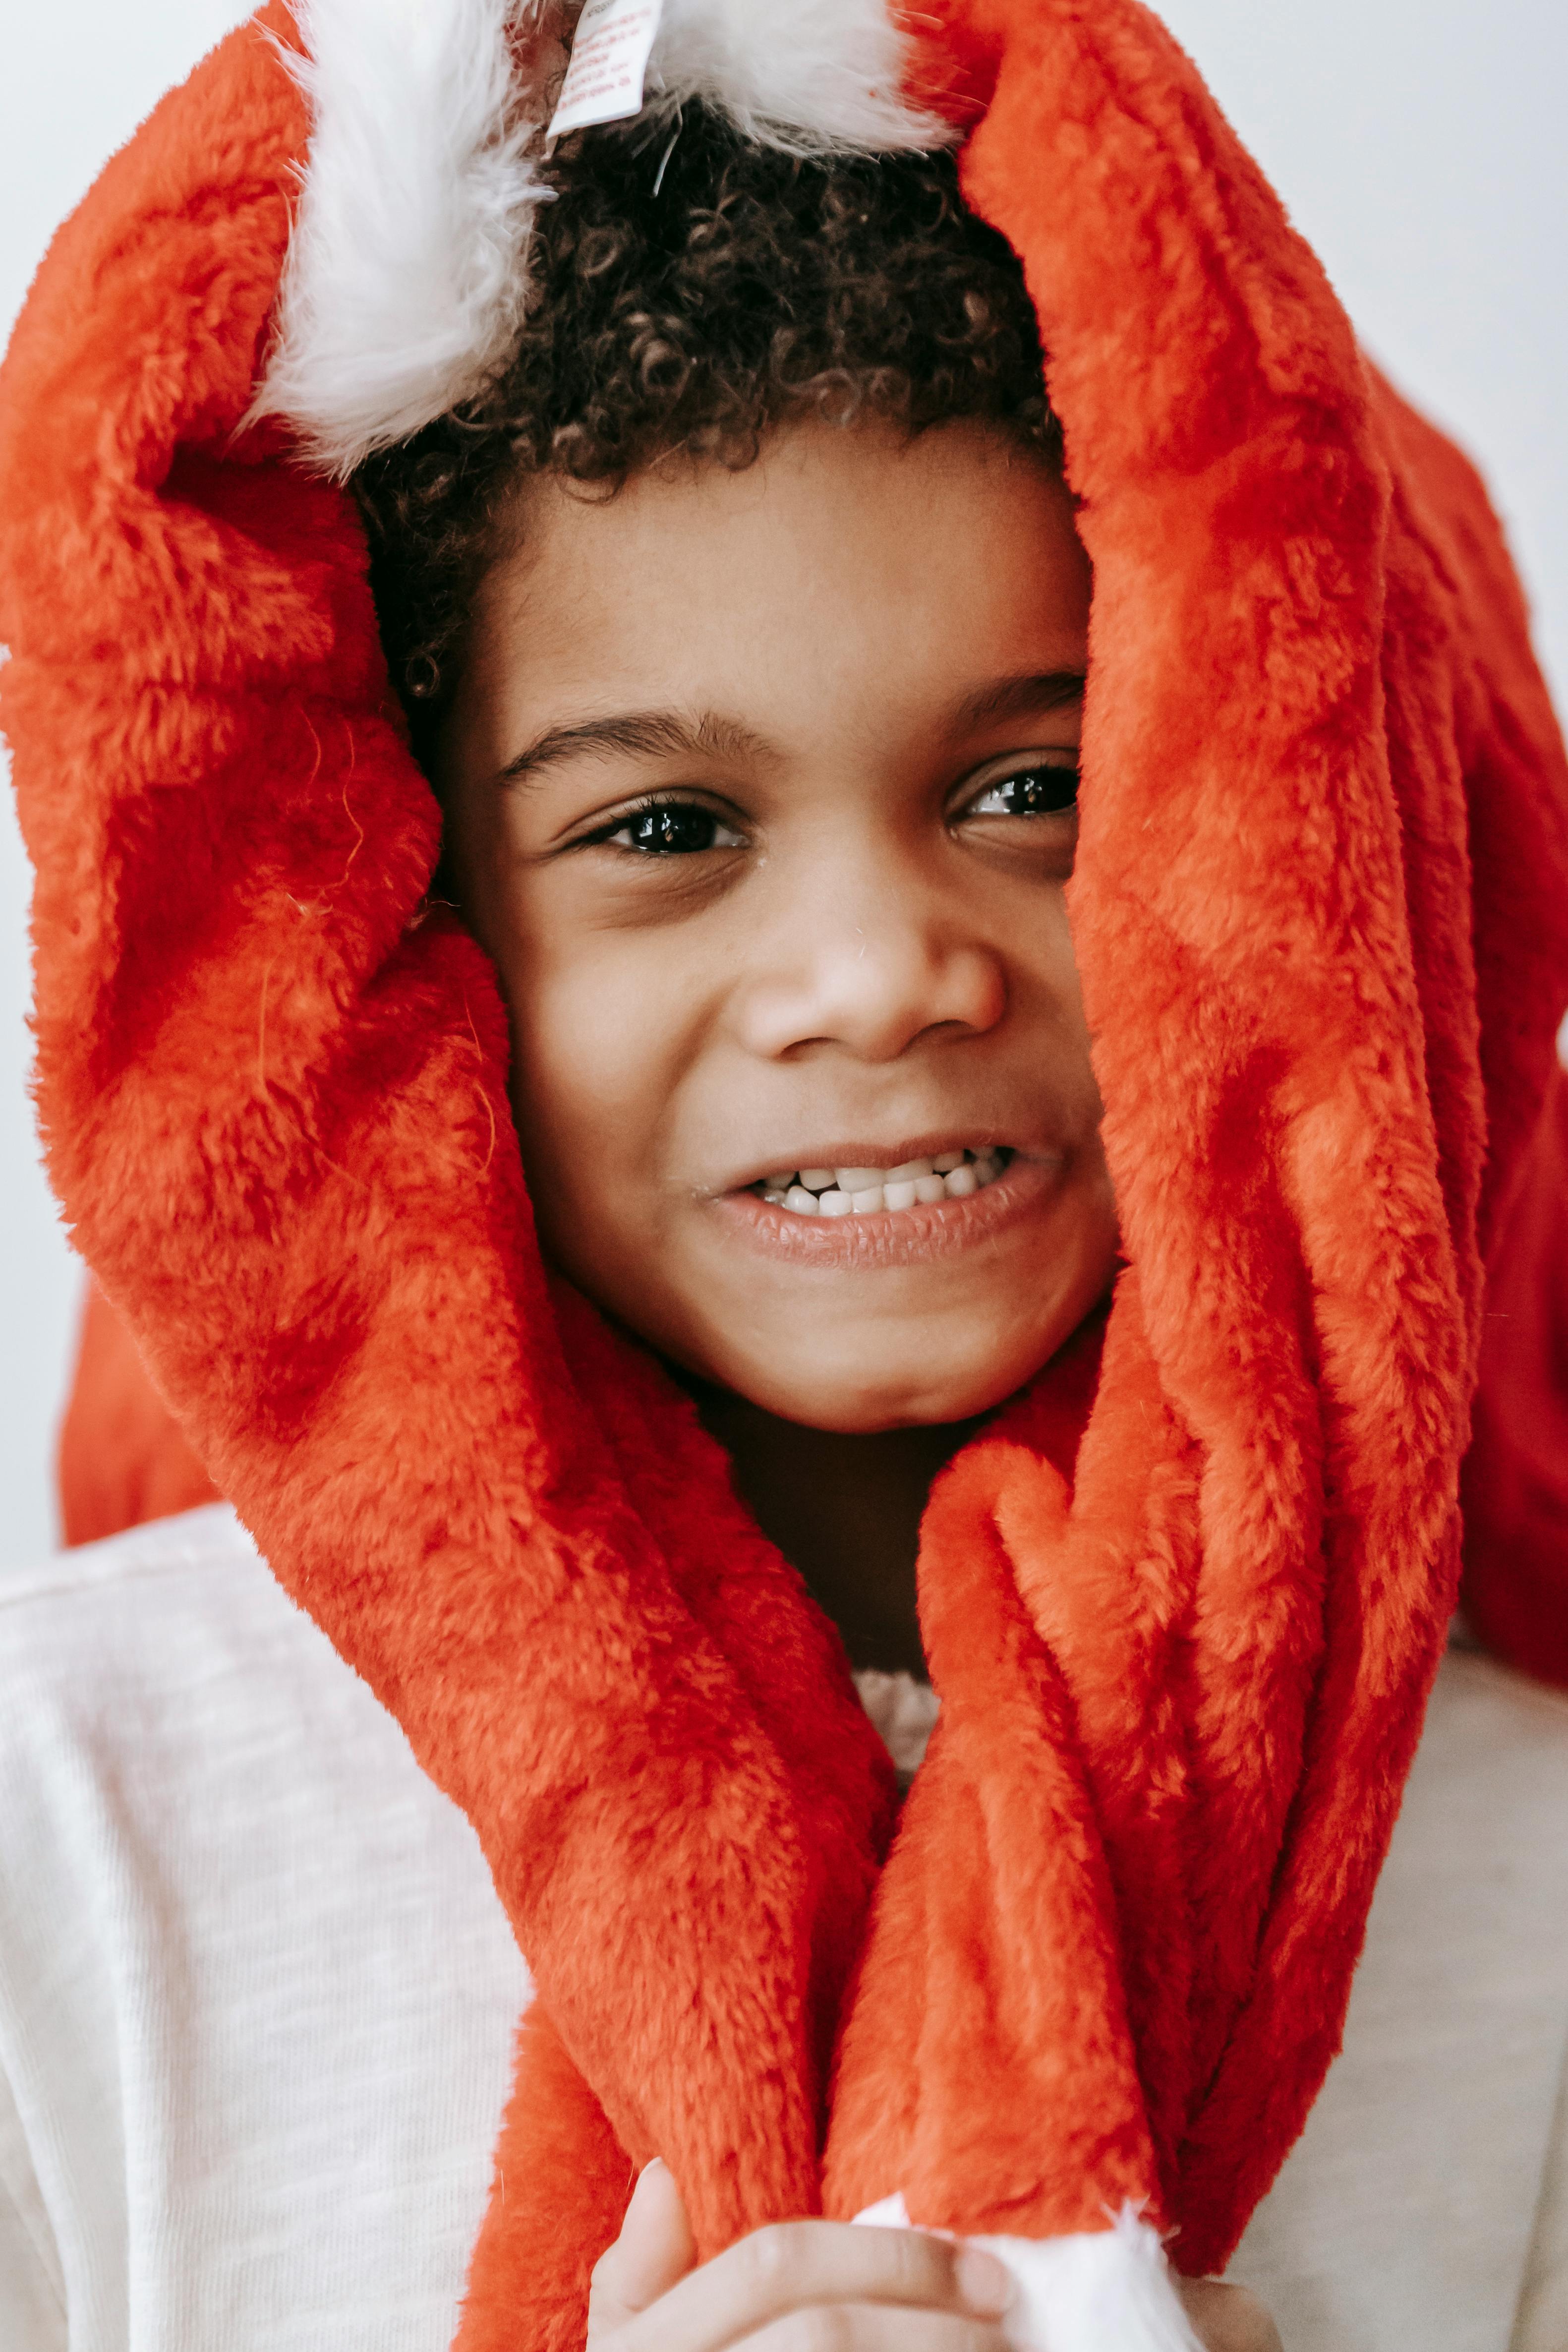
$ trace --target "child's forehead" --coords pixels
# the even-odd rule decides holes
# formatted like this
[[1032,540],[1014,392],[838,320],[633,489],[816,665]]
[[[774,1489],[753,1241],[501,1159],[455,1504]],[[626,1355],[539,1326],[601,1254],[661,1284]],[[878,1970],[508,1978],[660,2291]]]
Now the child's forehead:
[[523,503],[512,549],[483,585],[463,700],[497,770],[523,759],[528,746],[575,729],[655,718],[686,726],[693,752],[813,757],[826,740],[883,734],[891,750],[907,736],[939,742],[1040,714],[1076,690],[1084,666],[1089,582],[1068,495],[1055,474],[970,426],[912,437],[880,429],[815,427],[780,437],[744,473],[684,465],[633,476],[614,498],[585,500],[567,484],[537,482]]
[[590,488],[556,475],[519,480],[492,562],[475,593],[491,625],[537,626],[560,597],[570,597],[574,622],[652,619],[682,627],[684,596],[700,607],[737,592],[802,622],[836,597],[895,604],[927,583],[972,596],[1027,581],[1038,594],[1041,565],[1078,583],[1083,564],[1069,494],[1055,470],[1004,430],[964,418],[917,434],[870,418],[848,426],[809,422],[768,433],[751,464],[737,468],[676,455],[634,471],[611,489]]

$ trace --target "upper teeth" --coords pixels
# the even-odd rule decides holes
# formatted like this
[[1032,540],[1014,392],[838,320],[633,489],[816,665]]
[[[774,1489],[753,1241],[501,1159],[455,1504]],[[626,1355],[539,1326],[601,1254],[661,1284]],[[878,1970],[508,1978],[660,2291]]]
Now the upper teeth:
[[898,1211],[971,1194],[991,1182],[1001,1171],[1005,1154],[998,1148],[940,1154],[885,1169],[874,1167],[810,1168],[768,1175],[758,1188],[767,1202],[797,1213],[839,1215]]

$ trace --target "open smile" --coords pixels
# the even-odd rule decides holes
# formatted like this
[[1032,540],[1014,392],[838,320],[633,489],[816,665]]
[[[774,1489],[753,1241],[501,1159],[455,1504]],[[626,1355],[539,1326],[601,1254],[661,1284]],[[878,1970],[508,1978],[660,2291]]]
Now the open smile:
[[770,1174],[750,1189],[769,1204],[799,1216],[863,1216],[885,1213],[901,1213],[973,1195],[995,1181],[1014,1156],[1009,1147],[979,1147],[915,1158],[893,1166],[810,1167]]
[[750,1247],[803,1267],[902,1267],[955,1255],[993,1240],[1007,1227],[1038,1210],[1061,1183],[1066,1163],[1059,1153],[1027,1156],[1010,1150],[983,1147],[880,1168],[873,1166],[809,1168],[782,1171],[717,1197],[712,1205]]

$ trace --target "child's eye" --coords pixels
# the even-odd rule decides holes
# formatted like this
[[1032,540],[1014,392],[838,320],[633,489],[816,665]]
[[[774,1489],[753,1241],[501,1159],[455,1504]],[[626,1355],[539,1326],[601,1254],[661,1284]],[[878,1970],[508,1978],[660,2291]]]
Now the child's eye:
[[1026,767],[988,784],[961,813],[967,816],[1032,817],[1062,814],[1075,806],[1080,776],[1077,765],[1039,765]]
[[646,803],[589,838],[591,842],[653,856],[682,856],[744,845],[742,836],[713,810],[696,802],[660,801]]

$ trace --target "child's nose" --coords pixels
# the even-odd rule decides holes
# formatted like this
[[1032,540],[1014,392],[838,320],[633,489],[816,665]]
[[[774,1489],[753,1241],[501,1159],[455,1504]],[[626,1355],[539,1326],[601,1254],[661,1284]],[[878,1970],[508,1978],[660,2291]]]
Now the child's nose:
[[941,1030],[982,1034],[998,1022],[1007,1003],[1003,961],[988,943],[971,937],[947,936],[929,920],[883,904],[830,918],[804,919],[762,952],[740,995],[744,1042],[756,1054],[774,1059],[814,1046],[835,1046],[866,1061],[894,1060],[926,1033]]

